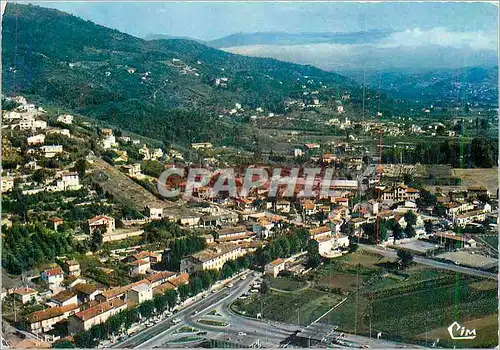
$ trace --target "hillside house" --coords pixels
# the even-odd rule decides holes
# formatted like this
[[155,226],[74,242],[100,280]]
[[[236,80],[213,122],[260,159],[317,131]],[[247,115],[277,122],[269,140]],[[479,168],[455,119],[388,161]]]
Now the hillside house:
[[27,138],[27,144],[30,146],[34,146],[43,145],[45,140],[45,135],[43,134],[36,134],[38,135],[31,136]]
[[41,279],[46,282],[50,284],[59,285],[64,279],[64,274],[61,268],[60,267],[56,267],[54,268],[48,269],[42,272],[41,275]]
[[81,271],[79,262],[75,260],[67,260],[63,262],[62,266],[67,275],[73,277],[78,277],[81,275]]
[[88,220],[88,231],[91,236],[95,231],[99,229],[103,235],[112,233],[115,229],[115,222],[114,218],[108,216],[102,215],[98,216],[96,216]]
[[35,290],[31,288],[27,287],[22,287],[16,289],[12,292],[14,299],[19,301],[23,304],[26,304],[32,301],[35,301],[38,294],[39,293]]
[[74,117],[72,115],[64,114],[63,115],[59,115],[57,118],[57,121],[66,124],[72,124]]
[[57,217],[53,218],[49,218],[48,221],[49,227],[55,231],[57,231],[60,226],[63,225],[64,222],[63,219],[59,218],[60,217]]

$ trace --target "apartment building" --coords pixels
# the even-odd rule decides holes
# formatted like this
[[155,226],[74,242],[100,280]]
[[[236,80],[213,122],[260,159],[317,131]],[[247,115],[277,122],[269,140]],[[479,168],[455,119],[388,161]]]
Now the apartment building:
[[76,333],[89,330],[93,326],[104,322],[112,316],[126,309],[127,305],[125,301],[121,299],[114,299],[106,302],[103,302],[71,315],[68,319],[68,330],[70,334]]
[[229,243],[225,243],[212,247],[208,248],[198,253],[187,256],[181,260],[180,271],[183,272],[191,273],[203,270],[213,269],[220,270],[225,262],[236,259],[245,254],[245,253],[240,246]]

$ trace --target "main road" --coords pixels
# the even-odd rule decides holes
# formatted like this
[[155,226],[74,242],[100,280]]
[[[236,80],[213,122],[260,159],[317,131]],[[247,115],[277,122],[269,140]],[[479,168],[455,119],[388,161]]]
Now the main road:
[[[164,321],[135,335],[121,343],[115,345],[112,347],[127,348],[157,348],[191,346],[196,343],[186,343],[182,345],[175,341],[182,337],[195,337],[195,333],[183,333],[179,332],[182,327],[193,327],[199,332],[204,332],[203,336],[199,338],[224,340],[234,342],[240,340],[246,340],[250,338],[259,339],[262,347],[277,348],[282,344],[286,342],[290,335],[305,328],[303,326],[258,319],[243,316],[230,311],[230,304],[247,291],[252,283],[259,277],[255,274],[246,271],[244,279],[236,279],[232,280],[233,288],[224,287],[206,298],[198,300]],[[356,347],[391,348],[408,346],[415,347],[413,345],[398,343],[386,340],[366,337],[357,335],[346,334],[342,340]],[[200,319],[211,320],[227,323],[227,326],[212,326],[198,322]],[[177,317],[182,321],[174,325],[171,321]],[[341,347],[332,343],[330,347]],[[216,310],[216,315],[212,314],[211,310]]]

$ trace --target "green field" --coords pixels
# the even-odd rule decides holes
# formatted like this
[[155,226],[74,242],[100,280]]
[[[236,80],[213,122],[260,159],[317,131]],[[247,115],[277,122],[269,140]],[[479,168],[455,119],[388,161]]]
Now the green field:
[[257,317],[257,313],[261,313],[263,318],[267,318],[273,320],[287,323],[307,325],[319,317],[340,301],[343,297],[335,294],[312,289],[307,289],[294,293],[280,293],[271,291],[266,294],[260,295],[255,295],[251,298],[244,300],[239,300],[232,304],[232,309],[237,312],[244,311],[247,316]]
[[280,290],[289,291],[293,291],[301,288],[307,285],[305,282],[285,277],[280,277],[276,278],[269,278],[270,283],[270,287],[273,288]]

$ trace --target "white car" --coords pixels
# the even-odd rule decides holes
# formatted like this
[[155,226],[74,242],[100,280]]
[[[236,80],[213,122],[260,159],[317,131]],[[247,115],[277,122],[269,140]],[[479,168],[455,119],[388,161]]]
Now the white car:
[[245,274],[243,277],[242,275],[240,279],[242,280],[245,280],[246,278]]
[[227,286],[228,288],[232,288],[233,286],[232,282],[231,284],[230,282]]
[[248,335],[244,332],[238,332],[239,337],[240,336],[243,336]]
[[171,321],[175,324],[182,322],[181,321],[181,319],[180,318],[176,318]]

